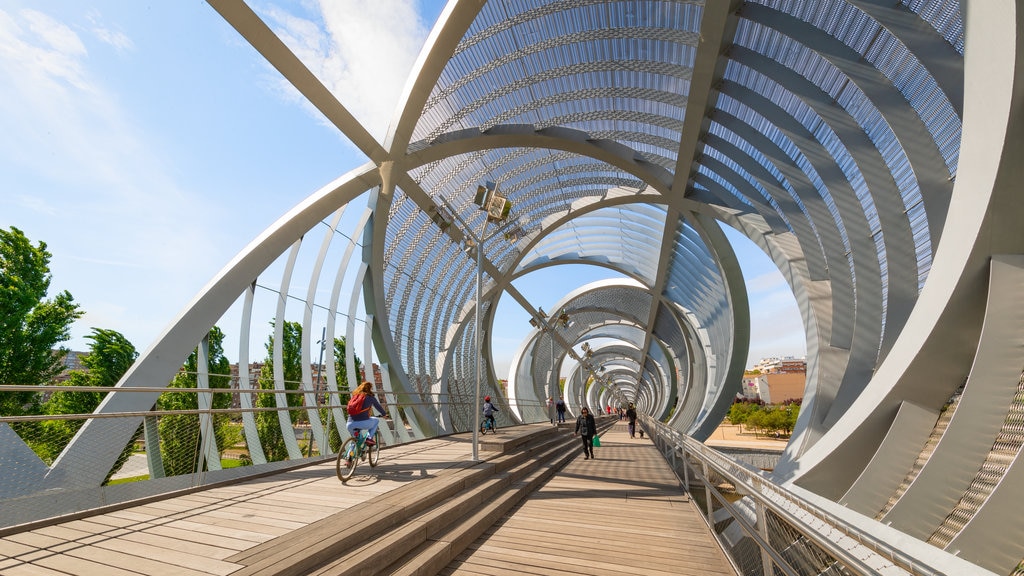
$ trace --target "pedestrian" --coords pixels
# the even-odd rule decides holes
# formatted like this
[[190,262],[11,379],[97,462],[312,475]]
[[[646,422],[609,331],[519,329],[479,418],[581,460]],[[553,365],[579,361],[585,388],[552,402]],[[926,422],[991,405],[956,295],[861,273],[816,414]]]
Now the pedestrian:
[[635,438],[635,434],[637,414],[634,405],[630,402],[626,411],[626,416],[628,420],[628,430],[630,438]]
[[553,424],[555,423],[554,406],[553,398],[549,396],[546,402],[547,412],[549,416],[549,421]]
[[560,397],[556,404],[556,409],[559,423],[563,423],[566,421],[565,417],[566,409],[566,405],[563,398]]
[[588,408],[582,407],[580,416],[577,419],[574,436],[578,434],[582,437],[582,443],[585,459],[596,458],[593,449],[593,442],[596,431],[596,422],[593,415],[590,414]]

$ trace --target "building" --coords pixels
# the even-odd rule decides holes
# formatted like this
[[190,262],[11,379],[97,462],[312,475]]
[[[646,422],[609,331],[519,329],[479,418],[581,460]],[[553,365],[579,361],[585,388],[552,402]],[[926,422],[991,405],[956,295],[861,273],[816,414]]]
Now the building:
[[759,399],[768,404],[777,404],[792,400],[802,400],[806,383],[806,360],[789,357],[780,358],[776,357],[763,359],[751,369],[744,372],[741,395],[748,399]]
[[64,357],[62,362],[63,366],[62,371],[54,379],[53,383],[58,384],[67,381],[72,371],[87,370],[82,363],[83,357],[87,356],[89,352],[73,351],[68,351]]

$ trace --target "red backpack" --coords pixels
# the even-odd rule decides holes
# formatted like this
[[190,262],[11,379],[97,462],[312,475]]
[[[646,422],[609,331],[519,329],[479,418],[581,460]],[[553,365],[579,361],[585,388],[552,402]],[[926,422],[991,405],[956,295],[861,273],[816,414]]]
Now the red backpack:
[[370,410],[365,405],[365,394],[353,394],[351,397],[347,405],[347,413],[351,416],[361,414]]

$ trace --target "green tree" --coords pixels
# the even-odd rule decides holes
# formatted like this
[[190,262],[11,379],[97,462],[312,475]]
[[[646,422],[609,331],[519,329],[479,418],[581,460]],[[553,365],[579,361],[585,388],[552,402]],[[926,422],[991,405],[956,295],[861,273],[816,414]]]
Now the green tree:
[[[334,347],[335,369],[339,388],[347,391],[348,381],[347,368],[345,360],[347,351],[346,346],[346,341],[344,337],[339,337],[334,339]],[[358,355],[355,355],[356,378],[361,379],[364,372],[362,362]]]
[[[349,398],[347,368],[345,359],[346,355],[346,340],[343,336],[334,339],[334,352],[335,370],[339,392],[337,402],[331,402],[332,405],[346,406]],[[341,444],[341,436],[332,414],[328,408],[323,408],[319,411],[322,422],[327,422],[329,443],[332,452],[337,451]],[[356,373],[360,375],[364,373],[361,359],[355,354]]]
[[[299,390],[301,378],[301,346],[302,328],[300,322],[286,321],[283,326],[282,361],[285,390]],[[285,460],[288,456],[277,411],[258,411],[256,415],[257,429],[268,461]],[[274,363],[273,352],[275,343],[273,333],[266,344],[267,356],[259,376],[258,382],[260,390],[274,390]],[[257,407],[264,408],[276,407],[275,397],[273,393],[262,393],[257,395],[256,403]],[[296,407],[303,405],[303,397],[298,394],[286,394],[287,406]],[[301,411],[291,411],[292,423],[302,418]]]
[[746,425],[754,430],[755,434],[765,429],[767,422],[767,416],[765,411],[759,406],[755,406],[757,408],[749,413],[746,419]]
[[787,435],[792,433],[798,419],[800,410],[800,403],[796,402],[791,402],[784,405],[781,409],[785,412],[786,416],[784,423],[783,430]]
[[[72,371],[62,386],[87,387],[114,387],[139,356],[135,346],[120,333],[113,330],[93,328],[92,333],[85,337],[91,341],[89,353],[80,359],[85,370]],[[51,464],[86,420],[47,420],[40,424],[40,441],[30,443],[43,460]],[[109,392],[56,391],[42,404],[41,412],[48,415],[87,414],[94,412]],[[110,470],[115,473],[131,454],[135,437],[126,445],[116,464]]]
[[[61,372],[63,360],[68,350],[56,345],[69,340],[71,324],[83,314],[67,290],[58,294],[52,299],[45,299],[50,286],[51,277],[49,263],[51,255],[42,241],[34,247],[19,229],[12,227],[8,230],[0,229],[0,383],[7,385],[21,385],[34,386],[47,383]],[[0,415],[19,415],[38,412],[38,398],[35,392],[0,394]]]
[[[199,415],[193,414],[173,414],[160,417],[159,425],[161,454],[165,473],[169,476],[194,473],[202,450]],[[230,389],[230,361],[224,356],[223,349],[224,332],[215,325],[208,334],[208,381],[210,389]],[[198,410],[198,393],[186,392],[163,393],[157,401],[158,410],[165,411]],[[168,387],[194,389],[198,387],[198,349],[194,349]],[[226,414],[214,414],[211,418],[213,426],[214,437],[221,451],[228,447],[230,417]],[[212,409],[230,408],[232,398],[230,394],[212,394]]]
[[727,417],[732,425],[739,425],[748,424],[749,416],[760,409],[760,404],[747,401],[737,401],[731,406]]

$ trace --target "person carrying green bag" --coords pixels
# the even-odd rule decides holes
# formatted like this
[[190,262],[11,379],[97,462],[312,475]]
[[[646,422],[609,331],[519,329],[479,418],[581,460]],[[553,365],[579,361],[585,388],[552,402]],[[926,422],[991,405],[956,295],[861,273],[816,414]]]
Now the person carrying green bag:
[[593,446],[599,445],[596,434],[596,420],[586,407],[582,407],[580,416],[577,419],[574,435],[580,435],[582,439],[583,451],[585,459],[594,458]]

